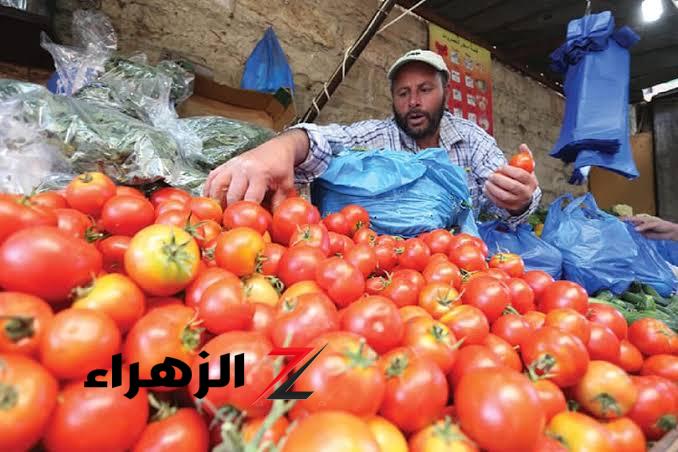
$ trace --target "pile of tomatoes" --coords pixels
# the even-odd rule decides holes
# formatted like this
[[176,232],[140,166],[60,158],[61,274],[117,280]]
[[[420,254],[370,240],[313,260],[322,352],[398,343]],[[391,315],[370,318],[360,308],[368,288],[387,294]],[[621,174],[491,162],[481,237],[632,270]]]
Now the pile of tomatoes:
[[[521,257],[507,252],[489,256],[487,246],[477,237],[437,230],[409,239],[375,234],[366,210],[353,204],[322,219],[314,205],[293,194],[272,211],[246,200],[223,208],[215,200],[191,196],[176,188],[162,188],[147,196],[133,188],[117,186],[102,173],[86,173],[75,178],[63,191],[26,196],[0,194],[0,450],[20,451],[39,446],[48,451],[107,450],[255,451],[277,446],[279,451],[534,451],[642,451],[675,427],[678,414],[678,336],[659,320],[643,319],[630,324],[611,306],[591,302],[583,288],[569,281],[556,281],[543,271],[526,271]],[[274,347],[325,348],[296,380],[293,391],[313,392],[307,400],[275,402],[260,396],[280,371],[281,359],[268,355]],[[130,363],[139,363],[139,377],[146,380],[167,355],[191,365],[193,378],[186,388],[142,387],[136,397],[127,398]],[[197,398],[199,366],[207,362],[212,380],[219,377],[219,356],[245,354],[245,384],[210,388],[205,398]],[[91,369],[111,369],[113,355],[120,353],[124,362],[121,385],[94,389],[83,384]]]

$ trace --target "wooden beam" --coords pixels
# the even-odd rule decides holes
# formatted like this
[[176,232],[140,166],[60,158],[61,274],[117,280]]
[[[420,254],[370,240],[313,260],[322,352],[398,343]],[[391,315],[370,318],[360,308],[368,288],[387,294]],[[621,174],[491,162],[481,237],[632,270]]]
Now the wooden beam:
[[[562,94],[562,86],[555,81],[545,76],[514,60],[510,55],[503,52],[498,48],[494,49],[492,44],[477,36],[464,30],[446,18],[428,9],[424,5],[412,11],[424,19],[440,26],[445,29],[489,50],[497,60],[529,77]],[[398,4],[408,9],[415,5],[417,1],[409,0],[398,0]]]

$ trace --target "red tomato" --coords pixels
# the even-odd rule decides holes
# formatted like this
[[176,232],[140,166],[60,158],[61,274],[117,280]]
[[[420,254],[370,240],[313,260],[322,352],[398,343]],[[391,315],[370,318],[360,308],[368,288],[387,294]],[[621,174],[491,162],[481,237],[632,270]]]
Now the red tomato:
[[355,244],[366,244],[372,246],[376,244],[377,233],[374,231],[366,227],[362,227],[353,234],[352,238]]
[[429,248],[432,254],[441,253],[446,255],[449,253],[450,247],[453,241],[453,237],[451,233],[444,229],[436,229],[425,236],[424,241]]
[[251,330],[258,332],[270,338],[275,317],[275,308],[269,305],[262,303],[253,303],[255,311],[253,317]]
[[277,275],[287,287],[297,282],[316,279],[316,271],[320,265],[326,258],[326,257],[319,249],[302,245],[289,248],[283,255],[279,262]]
[[322,220],[322,224],[324,224],[328,231],[341,235],[346,236],[352,235],[351,225],[345,215],[339,212],[335,212],[328,215]]
[[460,305],[454,307],[446,314],[440,318],[440,321],[450,329],[458,340],[463,340],[463,345],[479,344],[483,343],[489,332],[490,327],[486,317],[480,309],[470,305]]
[[588,344],[591,333],[591,326],[587,318],[575,310],[568,308],[558,308],[550,311],[546,316],[544,326],[554,327],[560,330],[577,336],[584,344]]
[[155,218],[155,214],[153,206],[148,200],[137,197],[124,196],[114,196],[107,200],[103,206],[101,213],[101,226],[108,232],[115,235],[119,235],[132,236],[142,229],[154,223]]
[[421,239],[413,238],[405,241],[403,245],[403,252],[398,257],[398,262],[401,267],[418,271],[423,271],[426,266],[427,265],[431,255],[430,251],[426,244]]
[[509,162],[509,165],[515,167],[522,169],[529,173],[533,173],[535,168],[535,162],[532,156],[529,152],[522,151],[512,157]]
[[396,266],[398,262],[398,254],[395,244],[385,243],[375,245],[374,250],[377,257],[378,263],[378,269],[382,271],[392,271]]
[[380,358],[379,363],[380,368],[386,379],[386,390],[379,414],[393,423],[403,431],[410,433],[424,428],[435,420],[446,405],[449,394],[449,389],[443,373],[433,361],[417,357],[415,353],[408,348],[400,347],[392,350]]
[[468,345],[460,349],[451,372],[447,376],[451,388],[457,388],[461,379],[465,375],[470,374],[480,369],[487,368],[498,368],[503,366],[498,356],[484,345]]
[[501,269],[497,268],[491,268],[483,272],[488,276],[490,276],[501,281],[505,282],[505,283],[512,279],[510,275],[505,271]]
[[631,379],[621,368],[607,361],[591,360],[584,376],[573,388],[572,392],[576,401],[587,411],[599,419],[612,419],[626,415],[637,400],[638,392]]
[[459,267],[459,268],[469,272],[483,271],[488,269],[488,265],[485,259],[485,256],[477,246],[473,245],[463,245],[456,248],[451,248],[449,255],[450,261]]
[[647,442],[641,429],[637,424],[627,417],[623,417],[604,424],[611,442],[616,452],[645,452],[647,449]]
[[423,275],[427,283],[435,283],[433,282],[449,284],[456,289],[460,289],[461,285],[461,273],[458,267],[454,264],[446,260],[445,261],[429,262],[423,271]]
[[439,319],[449,312],[455,307],[461,304],[461,297],[457,290],[453,287],[444,283],[429,283],[423,288],[419,294],[419,306],[425,309],[435,319]]
[[151,297],[146,300],[146,312],[149,312],[157,308],[166,306],[171,305],[183,305],[184,303],[182,299],[174,297]]
[[94,227],[94,224],[91,218],[77,210],[68,208],[58,208],[53,211],[57,218],[57,225],[58,229],[76,238],[83,239],[87,239],[89,229]]
[[63,209],[68,207],[67,201],[63,195],[59,193],[51,191],[36,194],[30,197],[29,202],[30,205],[43,207],[47,209]]
[[522,316],[514,314],[505,314],[500,317],[492,324],[491,331],[494,334],[503,339],[513,346],[520,347],[523,342],[532,334],[532,329],[527,321]]
[[162,216],[166,216],[170,212],[178,212],[183,214],[183,218],[188,218],[190,214],[191,218],[197,218],[197,216],[193,215],[187,204],[183,202],[175,200],[169,200],[163,202],[155,207],[155,213],[156,219]]
[[638,373],[641,369],[643,365],[643,357],[640,351],[626,339],[622,339],[620,343],[619,366],[628,373]]
[[591,417],[579,412],[571,411],[563,411],[554,416],[549,423],[547,433],[552,436],[559,439],[562,443],[567,445],[567,450],[606,452],[614,452],[611,439],[603,425]]
[[[188,364],[192,363],[203,342],[205,336],[204,329],[197,318],[194,309],[181,305],[170,305],[155,308],[144,315],[132,328],[125,338],[123,349],[123,356],[126,363],[139,363],[139,378],[144,379],[150,379],[152,366],[164,361],[165,357],[169,356]],[[153,387],[153,391],[169,391],[173,388]]]
[[619,361],[620,349],[620,342],[617,336],[607,327],[593,322],[590,327],[590,338],[587,344],[589,355],[592,360],[604,360],[612,363],[616,363]]
[[665,323],[660,320],[652,318],[642,318],[634,322],[629,326],[628,333],[628,340],[635,346],[646,356],[650,356],[658,354],[672,354],[673,350],[671,340],[677,335]]
[[320,215],[318,209],[303,198],[299,197],[289,197],[282,202],[277,209],[273,212],[272,221],[271,235],[274,242],[287,246],[289,245],[289,239],[299,226],[306,224],[317,224],[320,220]]
[[544,326],[545,320],[546,315],[544,313],[537,311],[529,311],[522,316],[527,321],[530,326],[532,330],[538,330]]
[[542,294],[545,289],[555,281],[553,277],[549,273],[539,270],[532,270],[530,271],[526,271],[522,278],[530,287],[534,293],[535,301],[539,301]]
[[131,237],[125,236],[111,236],[97,242],[96,246],[101,253],[103,258],[103,269],[108,272],[116,272],[120,273],[124,272],[124,264],[125,254],[131,241]]
[[671,390],[668,385],[674,384],[660,377],[654,376],[644,376],[640,377],[632,376],[631,378],[638,391],[638,395],[635,403],[627,416],[639,426],[649,440],[658,440],[669,431],[676,427],[676,418],[678,415],[678,407],[675,398],[671,396]]
[[109,177],[102,173],[98,172],[88,172],[80,175],[73,179],[67,186],[65,190],[65,197],[70,207],[92,216],[98,218],[102,208],[107,200],[116,195],[116,187],[113,181]]
[[329,256],[330,246],[328,231],[322,224],[313,224],[311,225],[302,225],[298,227],[289,239],[290,247],[299,246],[309,246],[319,249],[325,256]]
[[[494,451],[531,451],[537,443],[546,422],[538,393],[527,377],[515,371],[503,368],[478,369],[463,376],[455,390],[455,406],[461,426],[465,433],[482,448]],[[504,434],[509,427],[512,435]]]
[[22,229],[34,226],[57,226],[58,222],[57,216],[52,210],[38,206],[30,206],[24,205],[17,201],[9,199],[0,199],[0,245],[10,236],[14,233]]
[[[306,392],[313,391],[313,396],[298,402],[301,407],[311,413],[329,410],[339,410],[363,417],[375,415],[383,400],[385,389],[385,378],[377,363],[378,355],[362,338],[353,340],[347,339],[341,350],[325,348],[300,376],[295,385],[295,390]],[[325,344],[315,340],[311,346],[316,350],[320,350]]]
[[678,384],[678,356],[663,354],[655,355],[647,358],[643,364],[641,371],[641,375],[655,375],[663,377],[677,384]]
[[217,380],[221,375],[220,356],[228,354],[233,357],[239,354],[244,354],[244,365],[245,377],[243,386],[237,387],[232,383],[222,387],[210,387],[202,401],[207,402],[203,405],[208,413],[212,413],[212,407],[219,408],[225,405],[231,405],[240,410],[247,410],[248,416],[257,417],[265,415],[270,409],[272,402],[265,397],[257,399],[276,375],[274,365],[274,358],[268,355],[273,348],[270,341],[260,333],[255,332],[231,331],[217,336],[207,342],[201,351],[209,354],[205,359],[199,355],[192,362],[192,373],[193,377],[188,387],[191,394],[196,395],[200,387],[198,375],[201,364],[208,363],[210,380]]
[[52,304],[64,301],[68,298],[73,288],[87,284],[102,268],[102,256],[94,246],[88,244],[83,240],[72,237],[56,228],[48,226],[37,226],[20,230],[8,238],[0,247],[0,286],[7,291],[16,291],[34,295]]
[[522,279],[514,278],[510,278],[506,283],[511,294],[511,305],[518,313],[523,314],[536,309],[534,301],[535,297],[534,292],[530,286]]
[[111,357],[119,352],[121,347],[121,333],[114,321],[106,314],[90,309],[68,308],[55,315],[44,331],[43,339],[40,345],[40,359],[43,365],[56,377],[60,379],[73,379],[84,378],[91,370],[99,368],[108,369],[111,365]]
[[409,305],[399,308],[399,311],[403,324],[406,324],[411,318],[418,317],[433,318],[427,311],[420,307],[416,306]]
[[533,383],[536,390],[537,390],[546,419],[547,422],[551,420],[556,414],[567,410],[567,403],[564,395],[561,389],[552,382],[548,380],[540,379]]
[[358,244],[346,251],[343,256],[346,261],[358,269],[359,269],[365,278],[369,277],[376,269],[379,262],[376,255],[374,247],[364,244]]
[[448,327],[442,323],[435,320],[422,317],[418,317],[409,320],[405,327],[402,342],[403,346],[410,348],[419,357],[424,359],[431,360],[438,365],[445,375],[450,372],[455,361],[459,345],[455,336]]
[[341,209],[340,213],[345,217],[349,225],[349,235],[353,235],[357,231],[363,228],[370,228],[370,222],[369,213],[362,207],[355,205],[347,205]]
[[[338,314],[335,306],[329,298],[322,293],[307,293],[279,303],[271,332],[271,337],[274,345],[278,347],[304,347],[317,337],[325,333],[338,330],[339,326]],[[285,344],[289,337],[290,344]]]
[[151,422],[147,425],[138,441],[131,452],[169,451],[174,450],[179,450],[187,452],[198,452],[209,450],[209,431],[203,418],[195,408],[180,408],[175,410],[168,410],[164,416]]
[[116,187],[116,195],[119,196],[123,195],[128,196],[133,196],[146,199],[146,197],[143,192],[140,191],[140,190],[133,187],[119,185],[117,186]]
[[215,259],[219,267],[231,272],[237,276],[243,276],[251,274],[255,272],[258,261],[264,249],[265,245],[264,241],[260,233],[251,228],[245,227],[238,227],[221,233],[217,238],[215,254]]
[[628,327],[627,323],[622,313],[612,306],[599,303],[591,303],[588,310],[587,317],[590,322],[601,324],[611,329],[620,340],[627,338]]
[[475,239],[475,237],[469,234],[465,233],[460,233],[452,236],[452,242],[450,245],[450,251],[456,248],[466,245],[473,245],[479,248],[483,253],[483,250],[479,243]]
[[418,293],[422,290],[426,284],[426,282],[422,274],[415,270],[409,269],[401,269],[393,272],[393,278],[402,278],[406,279],[412,283],[416,288]]
[[571,308],[584,315],[587,315],[589,304],[588,295],[585,289],[577,283],[563,280],[556,281],[549,285],[542,293],[539,299],[539,310],[545,313],[558,308]]
[[532,334],[521,346],[521,354],[525,365],[538,375],[550,375],[550,379],[557,385],[562,388],[574,385],[584,376],[590,360],[585,345],[576,336],[563,332],[551,327],[543,327]]
[[341,324],[343,330],[353,332],[364,337],[369,345],[379,354],[383,354],[400,344],[404,334],[404,323],[397,306],[389,299],[382,296],[369,296],[360,299],[348,306],[342,317]]
[[485,314],[489,323],[492,323],[501,316],[504,310],[509,304],[511,300],[511,294],[506,284],[491,277],[479,277],[468,282],[462,293],[462,301],[467,304],[477,307]]
[[199,314],[203,321],[203,325],[213,334],[219,334],[231,331],[247,330],[251,327],[254,314],[254,306],[245,299],[243,282],[236,278],[226,277],[215,282],[205,289],[199,302],[198,308]]
[[511,344],[499,337],[493,334],[488,334],[482,344],[492,351],[503,365],[518,372],[523,371],[523,364],[518,354]]
[[342,256],[347,252],[355,245],[351,239],[347,236],[338,234],[331,231],[328,232],[329,242],[329,256],[337,255]]
[[525,271],[525,266],[523,260],[519,255],[511,253],[497,253],[489,260],[489,268],[499,269],[505,271],[511,278],[518,278],[522,277]]
[[534,452],[569,452],[569,449],[561,442],[554,438],[548,434],[544,433],[540,437],[534,449]]
[[338,257],[333,257],[323,260],[317,267],[315,278],[318,284],[338,307],[346,307],[364,294],[365,288],[364,277],[360,270],[342,258]]
[[280,261],[286,250],[286,248],[281,245],[273,243],[266,243],[261,258],[260,273],[271,276],[277,276]]
[[41,438],[57,403],[58,382],[42,365],[26,356],[14,353],[0,353],[0,386],[3,398],[0,404],[0,450],[11,451],[27,451],[37,444]]
[[333,410],[311,414],[301,420],[297,426],[290,433],[282,447],[281,452],[295,452],[304,450],[313,451],[334,452],[354,451],[367,452],[379,452],[380,448],[373,434],[365,421],[358,417],[346,412]]
[[185,303],[188,307],[197,308],[204,291],[213,284],[219,281],[230,278],[237,280],[237,277],[231,273],[221,268],[213,267],[201,272],[185,290]]
[[188,206],[192,196],[183,190],[173,187],[164,187],[155,191],[151,194],[150,199],[151,203],[156,207],[161,204],[170,200],[178,201],[187,206]]
[[215,199],[204,197],[196,197],[189,200],[188,206],[192,213],[203,220],[211,220],[221,224],[223,215],[223,212],[220,204]]
[[52,308],[42,299],[25,293],[9,292],[0,292],[0,353],[21,353],[32,357],[37,355],[45,330],[51,321],[54,315]]
[[[226,207],[223,214],[222,221],[223,226],[227,230],[239,227],[248,227],[253,229],[262,234],[269,230],[273,220],[270,213],[258,203],[251,201],[241,200]],[[295,231],[292,227],[291,231]]]
[[415,283],[414,283],[408,278],[401,276],[399,277],[393,276],[386,279],[384,283],[384,287],[380,294],[391,299],[399,307],[410,305],[417,305],[419,291]]

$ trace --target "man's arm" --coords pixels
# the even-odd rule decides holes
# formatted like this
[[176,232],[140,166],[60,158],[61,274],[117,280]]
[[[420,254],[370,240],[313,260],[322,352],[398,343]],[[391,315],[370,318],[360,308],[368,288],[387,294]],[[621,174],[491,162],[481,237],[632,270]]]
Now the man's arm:
[[667,240],[678,241],[678,224],[667,221],[656,217],[650,216],[637,216],[631,217],[627,219],[634,225],[636,230],[648,238],[654,240]]

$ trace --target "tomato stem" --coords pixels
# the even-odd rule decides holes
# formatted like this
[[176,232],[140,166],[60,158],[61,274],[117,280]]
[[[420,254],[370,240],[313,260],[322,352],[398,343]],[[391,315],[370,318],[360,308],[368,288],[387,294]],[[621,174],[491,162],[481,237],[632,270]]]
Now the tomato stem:
[[617,417],[621,416],[621,410],[617,402],[614,397],[606,393],[602,393],[593,398],[592,402],[598,402],[600,405],[601,414],[606,417],[609,411],[613,411]]
[[153,393],[148,392],[148,397],[150,405],[156,410],[156,412],[151,419],[151,423],[152,422],[160,421],[168,418],[176,413],[178,409],[177,407],[170,404],[171,403],[163,402],[159,401]]
[[4,330],[6,335],[11,341],[16,343],[23,339],[33,337],[35,333],[34,324],[34,317],[14,316],[2,316],[0,316],[0,320],[7,320],[4,326]]
[[666,414],[659,418],[656,424],[657,428],[665,432],[667,432],[673,429],[678,425],[678,421],[675,415],[670,414]]
[[400,355],[391,360],[388,367],[385,372],[387,379],[395,377],[402,375],[408,366],[408,359],[406,355]]
[[17,404],[19,400],[19,394],[15,386],[0,382],[0,410],[8,411],[14,408]]

